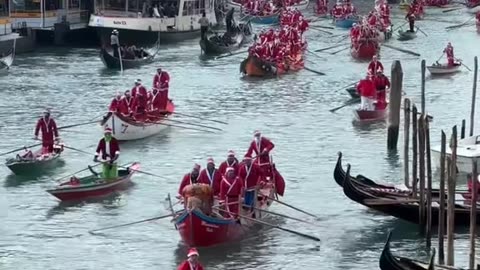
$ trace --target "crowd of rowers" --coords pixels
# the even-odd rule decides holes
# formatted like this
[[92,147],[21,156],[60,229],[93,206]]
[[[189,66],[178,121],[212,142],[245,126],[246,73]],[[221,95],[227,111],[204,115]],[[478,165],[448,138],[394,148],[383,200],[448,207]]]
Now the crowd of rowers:
[[328,13],[328,0],[316,0],[316,4],[314,10],[317,15],[327,15]]
[[170,78],[169,74],[160,68],[158,68],[153,80],[153,86],[151,91],[147,91],[146,87],[142,83],[140,79],[136,80],[132,89],[125,91],[123,97],[121,94],[117,94],[110,104],[109,109],[110,112],[118,113],[126,117],[130,117],[138,121],[156,120],[160,115],[165,113],[169,99],[168,94]]
[[360,109],[363,110],[370,110],[368,111],[385,109],[387,105],[386,98],[386,92],[389,87],[390,89],[390,82],[388,78],[383,74],[384,70],[383,64],[378,60],[376,54],[372,59],[368,66],[367,76],[358,83],[356,88],[359,95],[361,99],[361,104]]
[[302,35],[308,28],[308,23],[304,18],[301,12],[297,10],[288,10],[282,12],[280,16],[280,30],[276,30],[270,29],[267,31],[259,34],[259,40],[249,48],[249,55],[270,63],[276,63],[278,68],[285,68],[285,59],[295,64],[304,60],[298,58],[306,47],[306,40],[303,39]]
[[[214,162],[213,158],[208,158],[206,168],[202,170],[200,164],[195,164],[191,172],[187,173],[183,178],[179,186],[177,198],[182,199],[183,197],[186,209],[191,209],[195,206],[199,210],[208,215],[212,214],[212,208],[215,198],[221,203],[223,211],[221,215],[227,218],[235,218],[239,211],[242,198],[245,205],[253,206],[256,189],[263,188],[269,186],[276,186],[278,195],[283,195],[285,185],[282,177],[271,163],[270,154],[275,145],[267,138],[262,136],[259,131],[255,131],[254,138],[249,147],[241,163],[237,158],[232,150],[228,152],[227,159],[217,168]],[[255,157],[251,156],[255,153]]]
[[300,3],[301,0],[264,0],[247,0],[242,3],[243,7],[247,14],[251,15],[260,16],[267,16],[272,15],[278,13],[281,9],[295,5]]
[[356,16],[356,9],[351,2],[351,0],[337,0],[336,4],[333,7],[331,11],[331,16],[338,20],[339,19],[346,19],[353,16]]
[[148,56],[149,54],[145,51],[143,47],[142,47],[138,49],[135,45],[126,46],[128,45],[123,45],[119,47],[122,59],[130,59],[128,60],[136,59],[140,59]]
[[379,33],[376,28],[373,27],[364,20],[363,20],[359,23],[354,23],[351,29],[350,30],[350,34],[351,44],[352,48],[359,48],[361,44],[366,43],[364,42],[370,43],[370,42],[378,45],[379,47],[378,41]]

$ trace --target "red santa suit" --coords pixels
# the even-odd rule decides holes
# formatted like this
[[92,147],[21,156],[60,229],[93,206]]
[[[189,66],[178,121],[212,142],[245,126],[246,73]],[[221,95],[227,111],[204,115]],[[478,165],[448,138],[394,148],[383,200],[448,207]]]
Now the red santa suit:
[[382,63],[380,61],[376,60],[372,60],[369,64],[368,67],[368,73],[373,74],[375,76],[378,71],[379,71],[383,72],[384,68]]
[[119,110],[119,109],[121,102],[121,96],[116,96],[112,101],[109,107],[109,111],[112,112],[118,112]]
[[194,266],[187,260],[186,260],[176,269],[179,270],[204,270],[203,266],[199,263],[198,263]]
[[220,172],[215,168],[210,172],[207,167],[200,172],[199,179],[199,181],[203,183],[207,183],[212,187],[214,195],[218,196],[220,192],[220,185],[222,180],[222,176]]
[[476,18],[477,24],[480,24],[480,11],[476,13]]
[[54,120],[50,117],[41,117],[37,122],[37,124],[35,130],[35,137],[38,137],[40,130],[42,134],[42,153],[44,154],[53,152],[54,138],[59,137],[58,133],[57,126]]
[[[208,182],[201,182],[200,176],[200,172],[196,177],[193,176],[191,172],[186,174],[185,174],[180,184],[179,188],[178,193],[183,196],[183,192],[182,194],[184,188],[189,185],[198,183],[209,184]],[[200,166],[196,164],[195,169],[196,169],[200,170]]]
[[141,94],[137,94],[135,98],[135,100],[136,106],[135,111],[137,114],[141,114],[145,113],[147,108],[147,104],[148,100],[146,95]]
[[131,91],[132,95],[132,97],[136,97],[138,92],[139,93],[141,94],[145,97],[147,97],[147,93],[148,95],[146,88],[142,85],[137,85],[133,87]]
[[223,176],[224,176],[228,167],[232,167],[234,170],[236,176],[238,172],[239,161],[235,158],[233,162],[229,163],[228,160],[225,161],[221,163],[218,170],[221,174]]
[[444,48],[444,53],[446,53],[447,58],[448,62],[448,66],[454,66],[454,55],[453,46],[449,43],[445,49]]
[[[245,182],[241,178],[237,177],[231,177],[229,178],[224,176],[221,183],[220,188],[220,198],[225,201],[225,208],[227,212],[226,215],[227,216],[235,218],[238,213],[239,209],[239,198],[243,193],[244,187],[243,183]],[[234,168],[228,168],[232,170]]]
[[257,164],[251,163],[250,166],[242,162],[239,167],[238,176],[239,177],[244,180],[244,185],[246,189],[256,188],[255,187],[262,179],[263,181],[263,174],[261,169]]
[[118,108],[118,110],[121,114],[125,115],[129,115],[132,112],[136,110],[136,102],[134,98],[130,97],[123,97]]
[[376,77],[374,80],[377,92],[376,91],[377,108],[385,109],[386,105],[386,88],[390,88],[390,83],[387,77],[382,75]]
[[155,90],[154,91],[152,94],[151,100],[150,107],[149,109],[152,111],[165,111],[166,109],[167,104],[167,100],[164,100],[160,92]]
[[376,96],[376,88],[374,82],[370,79],[363,79],[365,80],[361,80],[357,86],[357,91],[361,97],[361,106],[362,110],[374,110],[373,103]]
[[105,138],[100,139],[96,149],[96,156],[99,156],[101,153],[101,159],[104,160],[110,160],[120,153],[120,149],[118,141],[113,136],[108,143],[105,140]]
[[[269,139],[262,136],[258,141],[254,139],[251,143],[247,152],[245,156],[247,156],[251,157],[253,153],[255,153],[257,157],[256,162],[257,160],[257,164],[261,166],[270,164],[270,160],[269,155],[270,152],[274,147],[275,146]],[[259,134],[259,132],[255,132],[255,135]]]

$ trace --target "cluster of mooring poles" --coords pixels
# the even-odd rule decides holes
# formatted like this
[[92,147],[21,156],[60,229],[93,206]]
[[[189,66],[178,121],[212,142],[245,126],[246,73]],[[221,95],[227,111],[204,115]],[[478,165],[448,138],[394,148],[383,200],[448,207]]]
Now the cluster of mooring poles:
[[[465,207],[470,207],[470,238],[469,269],[475,269],[475,244],[477,217],[477,194],[478,178],[476,157],[472,162],[472,194],[469,199],[455,199],[457,178],[457,126],[453,127],[449,145],[450,151],[447,156],[446,134],[442,129],[441,134],[440,169],[439,190],[432,190],[432,169],[430,145],[430,133],[429,122],[434,118],[425,113],[425,60],[422,60],[421,65],[421,112],[418,112],[416,105],[406,97],[404,101],[404,173],[405,185],[411,189],[411,197],[408,201],[419,203],[419,209],[420,231],[425,234],[427,247],[431,248],[432,224],[432,202],[439,203],[438,242],[439,265],[445,265],[444,237],[446,231],[447,239],[447,254],[446,265],[454,266],[454,234],[456,201],[466,202]],[[387,145],[389,150],[396,150],[398,139],[402,91],[403,73],[400,61],[396,60],[392,65],[390,103]],[[478,69],[478,58],[474,57],[474,77],[470,121],[470,136],[473,136],[476,92]],[[411,175],[409,170],[410,132],[410,124],[412,131],[412,168]],[[465,129],[466,121],[462,119],[461,139],[465,138]],[[447,192],[445,195],[445,183],[447,183]],[[437,196],[432,200],[432,192]],[[476,269],[480,269],[479,264]]]

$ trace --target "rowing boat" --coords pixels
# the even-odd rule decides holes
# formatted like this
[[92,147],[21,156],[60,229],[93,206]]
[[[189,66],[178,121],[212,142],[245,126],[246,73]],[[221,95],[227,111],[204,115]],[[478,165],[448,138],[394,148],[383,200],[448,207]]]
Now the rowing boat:
[[357,91],[356,87],[351,87],[346,89],[347,93],[351,96],[352,99],[360,99],[360,96]]
[[454,66],[450,66],[447,64],[434,64],[430,66],[427,66],[428,71],[433,75],[441,75],[452,74],[458,72],[461,66],[461,62],[457,63],[455,63]]
[[[457,146],[457,154],[456,167],[459,172],[470,173],[472,172],[472,163],[475,159],[479,168],[480,166],[480,135],[476,135],[459,140]],[[432,160],[433,159],[438,169],[440,166],[440,157],[441,145],[435,145],[431,147]],[[449,147],[446,147],[446,155],[449,156],[451,155],[451,151]]]
[[5,164],[14,174],[20,175],[24,175],[41,173],[56,166],[64,149],[63,144],[59,144],[54,146],[54,152],[47,154],[42,154],[42,149],[33,152],[31,157],[26,157],[28,156],[18,154],[15,158],[8,158]]
[[354,114],[357,121],[366,122],[383,120],[386,119],[387,114],[388,110],[388,106],[386,105],[380,106],[377,104],[375,104],[375,110],[367,110],[355,109]]
[[167,128],[168,124],[164,123],[166,117],[173,113],[176,107],[170,99],[167,105],[167,113],[159,115],[152,120],[150,118],[144,121],[139,121],[116,112],[110,112],[106,115],[101,123],[101,125],[104,129],[108,127],[112,129],[112,133],[115,138],[120,141],[124,141],[141,139],[155,135],[161,132]]
[[378,54],[380,49],[380,47],[377,41],[369,40],[363,40],[365,41],[360,41],[360,43],[356,46],[352,45],[350,50],[352,57],[356,58],[357,59],[368,59],[370,60],[373,56]]
[[118,177],[114,179],[108,180],[96,174],[92,171],[92,175],[80,178],[73,177],[69,180],[62,183],[56,187],[46,191],[62,201],[69,201],[89,199],[107,196],[116,191],[123,190],[131,184],[131,178],[134,172],[139,169],[139,163],[135,163],[125,169],[118,170]]
[[416,32],[413,32],[400,30],[398,32],[398,40],[403,41],[411,40],[417,37]]
[[101,48],[100,53],[100,57],[105,66],[110,69],[118,69],[116,70],[135,68],[152,62],[154,58],[156,53],[150,53],[145,50],[146,56],[140,58],[132,59],[128,59],[118,58],[114,56],[112,51],[110,51],[105,48]]

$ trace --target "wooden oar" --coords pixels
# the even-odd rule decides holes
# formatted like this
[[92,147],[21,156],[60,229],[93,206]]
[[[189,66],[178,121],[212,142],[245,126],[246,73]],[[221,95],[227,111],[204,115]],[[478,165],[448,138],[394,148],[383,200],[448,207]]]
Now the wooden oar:
[[417,28],[416,26],[417,30],[424,34],[427,38],[429,36],[422,30],[417,26]]
[[443,10],[442,13],[446,13],[461,9],[464,7],[455,7],[457,8],[446,9],[448,10]]
[[246,51],[242,51],[234,53],[231,53],[227,55],[221,55],[214,58],[215,60],[223,58],[237,55],[247,53],[248,51],[247,49]]
[[205,125],[199,124],[197,124],[175,120],[167,118],[164,119],[164,121],[170,121],[176,123],[189,125],[194,126],[202,127],[215,130],[222,131],[223,131],[222,129]]
[[333,113],[334,112],[338,110],[347,106],[352,105],[358,102],[358,100],[354,99],[352,99],[346,102],[342,105],[333,109],[329,110],[329,111]]
[[347,45],[349,44],[336,44],[338,45],[334,45],[329,47],[316,50],[314,51],[317,52],[321,52],[335,48]]
[[286,203],[271,197],[268,197],[268,199],[270,199],[276,202],[293,209],[305,214],[306,214],[315,218],[319,219],[319,217],[313,214],[298,208]]
[[324,59],[324,57],[319,56],[319,55],[312,51],[308,49],[305,50],[312,55],[313,55],[319,58]]
[[350,84],[334,91],[335,92],[337,92],[345,89],[355,85],[356,84],[358,83],[356,82],[354,82]]
[[314,70],[304,66],[304,69],[313,73],[320,75],[326,75],[325,73],[318,71]]
[[[163,176],[147,172],[135,169],[132,169],[133,171],[144,174],[160,178],[170,181],[172,180]],[[127,168],[126,166],[121,165],[117,167]]]
[[311,27],[319,28],[330,29],[336,29],[334,27],[328,26],[313,25]]
[[396,28],[391,31],[394,32],[395,32],[399,29],[406,25],[408,22],[404,22],[403,24]]
[[187,127],[171,124],[169,124],[161,122],[155,122],[151,124],[157,124],[166,126],[173,127],[181,128],[191,130],[200,131],[209,133],[216,134],[215,132],[208,130],[200,129],[191,127]]
[[289,229],[276,225],[263,221],[245,216],[244,215],[236,214],[230,212],[219,208],[214,208],[216,209],[223,212],[227,213],[231,215],[236,215],[244,219],[252,221],[252,222],[267,226],[274,228],[300,236],[306,238],[316,241],[321,241],[320,239],[314,236],[309,235],[302,233]]
[[347,48],[344,48],[340,50],[330,53],[330,54],[334,55],[338,53],[346,50],[350,48],[349,47],[345,47]]
[[224,124],[228,124],[229,123],[221,121],[219,120],[209,119],[202,117],[191,115],[183,113],[173,112],[173,114],[174,114],[187,117],[195,118],[203,120],[208,121]]
[[62,147],[66,147],[65,148],[80,152],[81,153],[83,153],[87,155],[93,155],[93,153],[91,153],[75,148],[65,145]]
[[456,59],[459,63],[460,61],[461,66],[462,65],[470,71],[472,71],[469,67],[464,64],[461,60]]
[[[266,210],[255,207],[252,208],[254,209],[263,212],[264,212],[268,214],[274,215],[285,218],[294,220],[305,223],[314,225],[313,224],[313,223],[307,221],[302,219],[297,218],[282,214]],[[248,205],[243,205],[246,207],[251,207]]]
[[320,29],[319,29],[312,27],[310,28],[313,30],[314,30],[325,33],[331,35],[333,35],[333,33],[331,32]]
[[97,119],[96,121],[92,121],[76,124],[69,125],[63,126],[57,128],[58,130],[70,128],[80,126],[92,124],[96,123],[100,123],[99,122]]
[[24,146],[7,152],[3,153],[0,154],[0,156],[2,156],[16,152],[17,152],[26,148],[30,148],[42,145],[42,143],[38,143],[36,144],[31,145],[27,146]]
[[[82,172],[89,170],[91,168],[97,167],[98,166],[104,163],[97,163],[97,164],[90,166],[84,169],[78,171],[69,175],[56,179],[55,182],[59,182],[60,180],[64,180],[64,179]],[[129,164],[128,162],[127,164]]]
[[421,55],[412,51],[407,50],[399,48],[386,44],[382,44],[382,46],[392,49],[402,52],[413,55],[418,56],[419,56]]
[[124,227],[128,226],[142,223],[152,221],[161,219],[173,216],[173,214],[169,214],[161,216],[150,218],[134,222],[117,225],[98,229],[92,230],[89,231],[90,234],[94,234],[94,232],[117,228]]
[[458,28],[465,26],[468,22],[475,18],[476,17],[472,17],[470,18],[466,21],[460,24],[446,27],[447,30],[451,29]]

